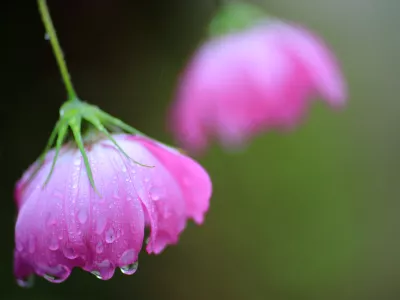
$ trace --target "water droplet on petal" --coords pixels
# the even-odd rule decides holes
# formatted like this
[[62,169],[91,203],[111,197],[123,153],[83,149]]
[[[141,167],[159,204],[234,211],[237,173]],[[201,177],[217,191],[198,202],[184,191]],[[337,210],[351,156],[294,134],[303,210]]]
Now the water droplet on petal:
[[115,200],[119,200],[120,198],[118,186],[114,189],[113,197]]
[[129,249],[124,252],[123,253],[120,258],[119,263],[121,265],[127,265],[133,263],[136,259],[136,251],[133,249]]
[[62,265],[58,265],[58,266],[50,268],[48,268],[48,270],[43,276],[45,279],[53,283],[60,283],[67,279],[70,273],[70,271],[67,267]]
[[116,239],[115,232],[113,228],[111,227],[106,231],[105,235],[105,239],[106,243],[113,243]]
[[101,253],[103,252],[104,248],[102,241],[99,241],[96,246],[96,253],[100,254]]
[[97,277],[95,278],[102,279],[103,279],[99,271],[93,271],[90,273],[94,275],[95,276]]
[[76,166],[80,166],[82,161],[81,159],[82,158],[78,156],[74,161],[74,165]]
[[97,218],[96,226],[96,230],[95,230],[97,234],[101,234],[104,230],[106,226],[106,218],[103,216],[99,216],[98,220]]
[[135,273],[137,271],[138,267],[138,263],[137,261],[133,263],[125,266],[120,267],[120,271],[124,274],[127,275],[131,275]]
[[161,199],[165,194],[165,192],[164,188],[158,187],[153,186],[152,188],[151,186],[149,193],[150,191],[150,195],[152,199],[152,200],[157,201]]
[[86,222],[88,218],[88,215],[86,209],[82,208],[84,209],[81,209],[78,213],[78,219],[81,224],[87,223]]
[[50,227],[50,226],[58,224],[57,223],[57,221],[55,217],[52,213],[53,212],[48,212],[46,219],[46,225]]
[[66,245],[65,246],[63,249],[63,252],[66,258],[67,257],[69,259],[74,259],[78,257],[78,255],[74,249],[73,247]]
[[110,279],[113,276],[114,272],[114,266],[109,260],[105,260],[100,263],[97,264],[97,266],[98,270],[95,270],[91,272],[94,275],[99,279],[106,280]]
[[57,237],[53,236],[52,236],[49,241],[49,250],[56,251],[59,247],[59,243]]
[[25,278],[17,278],[16,280],[18,285],[23,288],[31,288],[34,284],[34,275],[31,275]]

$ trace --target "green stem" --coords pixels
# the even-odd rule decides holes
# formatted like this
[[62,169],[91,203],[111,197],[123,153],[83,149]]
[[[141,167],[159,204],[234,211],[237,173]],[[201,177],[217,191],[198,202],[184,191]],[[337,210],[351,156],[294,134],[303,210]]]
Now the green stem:
[[70,77],[59,42],[56,33],[47,5],[46,0],[38,0],[38,5],[39,11],[41,15],[44,26],[49,37],[53,52],[56,58],[61,75],[68,95],[68,101],[72,101],[78,99]]

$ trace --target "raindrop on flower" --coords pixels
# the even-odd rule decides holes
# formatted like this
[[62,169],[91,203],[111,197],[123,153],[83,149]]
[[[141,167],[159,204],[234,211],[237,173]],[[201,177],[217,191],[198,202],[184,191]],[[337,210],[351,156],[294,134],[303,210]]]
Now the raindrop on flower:
[[57,221],[55,217],[52,213],[53,212],[49,212],[47,215],[46,220],[46,225],[50,227],[50,226],[58,224],[57,223]]
[[88,216],[86,209],[82,208],[84,209],[81,209],[78,213],[78,219],[81,224],[82,224],[86,223]]
[[97,264],[97,269],[99,270],[95,270],[91,272],[94,275],[98,278],[103,280],[107,280],[111,278],[113,276],[114,272],[114,266],[109,260],[105,260],[100,263]]
[[138,262],[134,262],[134,263],[124,266],[120,267],[120,271],[124,274],[127,275],[131,275],[133,274],[137,271],[138,267]]
[[31,275],[25,278],[17,278],[17,280],[16,280],[18,285],[23,288],[31,288],[34,284],[34,275]]
[[74,161],[74,165],[76,166],[80,166],[81,164],[81,157],[77,157]]
[[121,255],[120,260],[120,265],[127,265],[133,262],[136,258],[136,251],[134,249],[131,249],[127,250]]
[[69,259],[73,259],[77,258],[78,255],[77,254],[75,250],[71,247],[67,245],[65,245],[64,249],[63,247],[63,252],[66,258],[67,257]]
[[70,274],[70,270],[65,266],[61,265],[59,265],[53,268],[49,268],[49,272],[46,272],[43,276],[45,279],[53,283],[60,283],[64,281],[69,275]]
[[96,246],[96,253],[100,254],[101,253],[103,252],[104,248],[102,241],[99,241]]
[[114,229],[111,227],[106,231],[105,235],[105,239],[106,243],[112,243],[114,242],[116,238]]
[[53,236],[50,238],[49,245],[49,250],[56,251],[59,247],[59,243],[57,237]]
[[154,201],[158,201],[159,200],[163,197],[165,193],[164,189],[163,189],[159,187],[154,186],[152,187],[151,187],[149,192],[151,196],[151,197]]
[[104,230],[106,226],[106,218],[103,216],[99,216],[99,218],[97,220],[96,224],[96,228],[95,230],[97,234],[101,234]]
[[90,273],[94,275],[95,276],[97,277],[95,278],[102,279],[103,279],[99,271],[93,271]]

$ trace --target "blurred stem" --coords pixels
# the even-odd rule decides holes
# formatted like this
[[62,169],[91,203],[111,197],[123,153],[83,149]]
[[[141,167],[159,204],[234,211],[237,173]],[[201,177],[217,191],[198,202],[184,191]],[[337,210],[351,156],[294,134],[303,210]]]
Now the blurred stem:
[[38,0],[38,6],[46,32],[49,37],[52,48],[65,86],[68,96],[68,101],[77,101],[77,96],[70,77],[66,63],[64,58],[63,53],[58,40],[54,26],[49,12],[46,0]]

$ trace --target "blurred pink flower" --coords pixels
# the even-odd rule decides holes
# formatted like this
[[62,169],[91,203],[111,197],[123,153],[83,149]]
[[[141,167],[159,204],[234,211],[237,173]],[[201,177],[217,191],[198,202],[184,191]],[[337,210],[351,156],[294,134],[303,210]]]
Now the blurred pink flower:
[[43,166],[32,181],[27,181],[35,166],[29,169],[17,184],[15,192],[16,202],[19,210],[15,234],[15,257],[14,272],[21,286],[26,284],[28,277],[34,273],[56,283],[64,281],[70,274],[72,268],[79,267],[94,274],[99,278],[106,280],[112,277],[117,266],[126,274],[133,274],[137,268],[138,255],[142,247],[146,225],[150,228],[151,232],[146,249],[148,253],[160,253],[167,245],[176,243],[180,234],[184,229],[188,218],[192,218],[200,225],[208,208],[212,190],[210,178],[204,169],[194,161],[175,150],[144,137],[121,134],[113,136],[130,157],[153,168],[141,166],[128,159],[106,138],[85,147],[100,197],[91,187],[79,150],[65,145],[62,149],[50,181],[42,188],[44,182],[49,172],[54,152],[50,151]]
[[346,87],[335,58],[323,41],[306,29],[279,21],[261,23],[249,29],[211,39],[199,49],[185,71],[178,86],[176,101],[173,103],[169,118],[169,125],[177,139],[186,150],[197,152],[204,150],[213,136],[218,139],[227,147],[245,143],[251,136],[270,129],[286,129],[294,127],[305,114],[309,101],[316,96],[323,96],[329,104],[335,107],[341,107],[346,99]]

